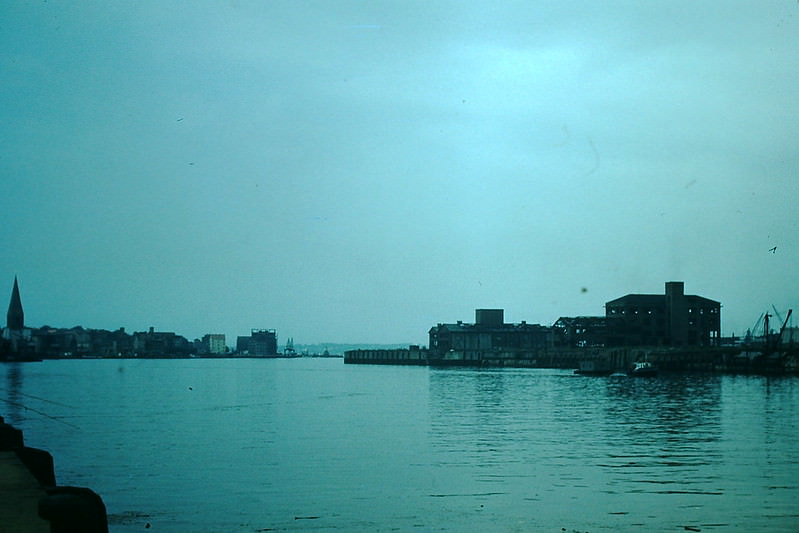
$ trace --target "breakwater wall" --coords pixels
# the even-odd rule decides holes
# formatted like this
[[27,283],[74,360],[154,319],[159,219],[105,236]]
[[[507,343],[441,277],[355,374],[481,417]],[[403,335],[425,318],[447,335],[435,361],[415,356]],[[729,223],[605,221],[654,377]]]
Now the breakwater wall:
[[417,346],[412,346],[406,349],[362,349],[346,351],[344,354],[344,362],[350,364],[383,364],[406,365],[427,365],[429,355],[428,350]]
[[0,530],[18,533],[58,533],[67,532],[108,533],[106,509],[101,497],[89,488],[57,485],[53,459],[50,453],[44,450],[25,446],[22,431],[7,423],[0,416],[0,521]]
[[516,367],[533,368],[577,368],[580,362],[587,359],[606,359],[608,364],[622,368],[631,364],[637,355],[636,349],[578,349],[504,350],[499,349],[489,350],[452,350],[442,355],[433,353],[429,349],[412,346],[406,349],[361,349],[344,352],[344,362],[348,364],[383,364],[406,365],[448,366]]
[[799,351],[791,350],[765,356],[758,352],[747,352],[739,347],[677,348],[651,347],[642,346],[632,347],[543,348],[535,350],[496,349],[492,350],[451,350],[443,354],[436,354],[424,348],[413,346],[407,349],[354,350],[345,352],[343,361],[348,364],[383,364],[408,365],[496,367],[577,369],[590,361],[593,368],[615,371],[627,371],[634,362],[649,361],[662,371],[673,372],[779,373],[799,373]]

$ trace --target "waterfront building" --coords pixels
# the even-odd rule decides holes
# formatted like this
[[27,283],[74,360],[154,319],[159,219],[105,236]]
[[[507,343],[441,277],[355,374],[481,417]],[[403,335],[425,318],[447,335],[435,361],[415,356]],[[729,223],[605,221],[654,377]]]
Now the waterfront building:
[[440,323],[429,330],[429,351],[432,359],[450,359],[464,361],[481,361],[489,358],[512,359],[535,358],[552,346],[553,341],[551,328],[535,324],[528,324],[524,321],[518,324],[504,323],[504,309],[475,309],[475,322],[471,324],[460,321],[448,324]]
[[40,328],[31,330],[31,336],[34,353],[38,356],[51,358],[72,357],[120,357],[133,355],[133,337],[125,332],[124,327],[114,331],[98,329],[85,329],[81,326],[70,328],[54,328],[47,325]]
[[216,355],[226,353],[226,342],[224,334],[205,334],[201,340],[203,351],[206,353]]
[[[504,309],[476,309],[474,323],[440,323],[429,329],[429,348],[426,355],[423,350],[354,350],[345,352],[345,363],[420,364],[445,365],[581,368],[585,362],[604,371],[626,370],[633,362],[650,359],[662,369],[671,371],[706,370],[735,367],[727,359],[731,352],[715,348],[721,346],[720,302],[703,297],[684,294],[684,282],[666,282],[664,294],[630,294],[607,302],[605,316],[560,317],[551,327],[525,323],[511,324],[504,322]],[[786,333],[784,339],[794,339]]]
[[236,351],[241,354],[247,354],[251,356],[262,357],[277,356],[277,337],[275,329],[251,329],[251,336],[239,336],[237,339]]
[[156,332],[152,326],[147,332],[135,332],[133,335],[133,349],[136,356],[145,357],[156,357],[187,356],[192,350],[192,346],[185,337],[177,335],[173,332]]
[[32,332],[32,337],[36,354],[54,357],[65,357],[91,355],[92,347],[92,338],[88,331],[79,326],[70,329],[60,328],[52,328],[47,325]]
[[612,326],[618,323],[617,319],[600,316],[580,316],[576,317],[561,317],[552,325],[554,345],[558,347],[580,348],[591,347],[599,347],[613,345],[616,339],[612,332],[620,328]]
[[605,303],[606,318],[614,320],[612,330],[608,332],[614,337],[612,344],[622,346],[716,346],[720,344],[721,325],[720,312],[721,304],[717,301],[699,296],[684,294],[684,282],[671,281],[665,283],[665,294],[629,294]]
[[113,357],[131,356],[134,352],[133,347],[133,337],[125,331],[125,327],[121,327],[114,331],[92,329],[86,330],[90,337],[90,354],[94,356]]

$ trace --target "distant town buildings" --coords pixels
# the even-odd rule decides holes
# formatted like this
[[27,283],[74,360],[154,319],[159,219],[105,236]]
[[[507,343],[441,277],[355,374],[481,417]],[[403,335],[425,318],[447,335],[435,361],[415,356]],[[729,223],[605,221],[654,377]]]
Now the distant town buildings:
[[[15,277],[4,329],[0,327],[0,360],[21,360],[41,358],[84,357],[135,357],[158,358],[164,357],[221,356],[230,353],[224,334],[210,333],[192,342],[173,332],[158,331],[153,327],[141,332],[127,333],[123,327],[115,331],[88,329],[78,326],[71,328],[56,328],[45,325],[39,328],[26,327],[18,281]],[[275,330],[252,330],[251,336],[239,338],[247,340],[239,355],[260,356],[274,356],[277,352],[277,336]]]
[[[503,309],[476,309],[474,323],[440,323],[429,330],[429,349],[414,347],[405,351],[395,350],[383,354],[360,352],[357,356],[363,361],[375,358],[388,360],[481,361],[492,360],[501,361],[516,360],[539,361],[569,349],[621,347],[711,347],[720,345],[721,335],[720,302],[699,296],[685,294],[683,281],[666,282],[664,294],[628,294],[605,303],[605,316],[559,317],[551,327],[524,322],[512,324],[505,322]],[[222,356],[229,353],[224,334],[210,333],[192,342],[173,332],[156,331],[152,326],[146,331],[128,334],[123,327],[115,331],[87,329],[80,326],[67,329],[44,326],[38,329],[26,327],[18,281],[15,277],[6,319],[0,340],[0,358],[49,357],[157,357]],[[282,354],[278,353],[277,334],[274,329],[252,329],[250,335],[237,337],[235,354],[252,357],[296,356],[291,338]],[[793,331],[784,336],[793,339]]]
[[32,337],[34,354],[47,357],[96,356],[104,357],[131,356],[135,353],[134,346],[134,337],[126,333],[123,327],[115,331],[85,329],[80,326],[68,329],[45,326],[33,331]]
[[189,356],[193,351],[193,345],[189,343],[187,339],[172,332],[156,332],[152,326],[147,332],[137,332],[133,334],[133,345],[134,355],[145,357],[155,357],[167,355],[178,356]]

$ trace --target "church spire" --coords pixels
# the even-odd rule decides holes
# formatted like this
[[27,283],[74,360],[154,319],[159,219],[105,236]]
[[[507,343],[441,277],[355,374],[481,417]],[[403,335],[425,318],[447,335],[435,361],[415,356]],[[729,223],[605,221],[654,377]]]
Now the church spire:
[[10,330],[20,330],[24,329],[24,313],[21,301],[17,279],[15,275],[13,289],[7,315],[7,328]]

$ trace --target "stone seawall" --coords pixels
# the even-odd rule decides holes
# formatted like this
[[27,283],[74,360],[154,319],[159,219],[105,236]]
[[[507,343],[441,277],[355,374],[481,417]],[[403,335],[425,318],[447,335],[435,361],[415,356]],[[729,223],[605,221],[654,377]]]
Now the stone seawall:
[[408,348],[406,349],[362,349],[346,351],[344,354],[344,362],[350,364],[382,364],[405,365],[428,365],[428,350],[421,348]]
[[638,347],[542,348],[535,350],[452,350],[444,354],[435,354],[424,348],[377,350],[356,350],[345,352],[344,362],[350,364],[377,364],[447,366],[541,368],[579,369],[587,362],[594,368],[600,368],[609,371],[626,371],[636,362],[647,361],[653,363],[659,370],[670,372],[782,373],[799,373],[799,355],[795,349],[781,353],[779,357],[762,358],[755,354],[749,354],[736,347],[705,348]]
[[25,446],[22,431],[8,424],[0,416],[0,532],[29,533],[68,532],[107,533],[108,529],[105,505],[99,495],[87,488],[56,485],[53,457],[48,451]]

